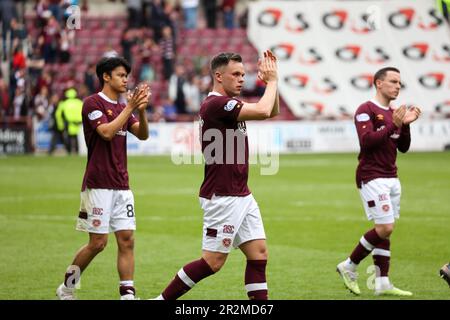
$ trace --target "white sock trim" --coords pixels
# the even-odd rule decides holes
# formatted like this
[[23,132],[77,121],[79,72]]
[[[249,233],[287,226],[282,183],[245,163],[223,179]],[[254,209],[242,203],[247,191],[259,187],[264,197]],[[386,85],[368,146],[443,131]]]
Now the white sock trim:
[[248,292],[262,290],[268,290],[268,288],[267,283],[253,283],[251,284],[246,284],[245,287],[247,291]]
[[363,235],[360,240],[360,244],[364,247],[369,251],[372,251],[374,248],[374,246],[367,241],[364,237]]
[[134,287],[134,281],[132,280],[124,280],[119,282],[120,286],[129,286]]
[[372,255],[376,256],[374,255],[389,257],[391,256],[391,254],[389,250],[375,248],[372,252]]
[[185,284],[191,288],[194,286],[195,286],[196,283],[190,279],[188,275],[185,272],[183,268],[181,268],[178,272],[177,274],[178,276]]

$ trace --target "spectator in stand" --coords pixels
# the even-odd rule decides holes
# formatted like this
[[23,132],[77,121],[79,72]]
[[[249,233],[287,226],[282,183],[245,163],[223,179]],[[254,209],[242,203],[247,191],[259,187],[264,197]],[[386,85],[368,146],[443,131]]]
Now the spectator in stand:
[[25,86],[25,81],[23,78],[18,81],[15,91],[13,102],[13,117],[16,118],[22,117],[28,115],[28,110],[26,101]]
[[58,49],[58,43],[59,43],[58,39],[60,35],[60,26],[58,22],[54,16],[51,16],[48,21],[46,26],[45,26],[43,31],[44,37],[43,52],[44,58],[46,63],[52,64],[56,62],[57,55]]
[[163,37],[160,43],[160,47],[162,56],[163,66],[163,74],[165,80],[169,80],[173,72],[173,66],[175,58],[175,42],[173,37],[171,27],[167,26],[163,28]]
[[224,24],[224,27],[228,29],[232,29],[234,28],[235,12],[236,0],[223,0],[222,8]]
[[128,29],[125,29],[122,35],[121,42],[123,56],[129,63],[133,63],[132,55],[131,54],[131,50],[132,48],[137,42],[134,35],[135,33],[136,32],[132,29],[126,28]]
[[28,58],[26,63],[28,67],[28,72],[30,83],[30,85],[33,90],[32,89],[32,94],[36,94],[37,93],[36,88],[38,83],[38,79],[41,77],[42,73],[45,63],[45,61],[38,46],[33,46],[32,52],[31,53]]
[[0,18],[2,30],[2,43],[3,45],[2,50],[3,60],[6,61],[7,57],[7,36],[11,29],[11,21],[15,18],[17,18],[17,12],[15,4],[12,0],[0,0]]
[[183,65],[179,64],[175,68],[175,73],[170,77],[168,90],[169,95],[169,99],[174,102],[178,114],[186,114],[186,99],[185,94],[184,85],[186,81],[185,74],[185,69]]
[[202,4],[204,9],[204,13],[207,21],[207,28],[214,29],[216,29],[217,23],[217,0],[202,0]]
[[212,88],[212,79],[209,70],[209,66],[208,64],[204,64],[201,69],[200,78],[200,84],[201,102],[205,99]]
[[34,109],[34,113],[39,121],[48,119],[49,115],[49,92],[47,87],[42,87],[40,91],[34,98],[34,103],[33,101]]
[[163,115],[166,121],[171,122],[176,121],[177,111],[177,109],[175,105],[172,100],[167,97],[164,97],[163,102],[162,109],[163,107]]
[[38,0],[37,5],[36,3],[35,9],[37,17],[37,27],[41,29],[44,28],[47,23],[48,18],[52,15],[50,10],[48,10],[48,4],[47,0]]
[[188,81],[184,84],[183,88],[186,104],[186,111],[190,114],[197,114],[200,108],[201,101],[200,88],[199,89],[200,83],[200,77],[194,74],[191,74]]
[[47,0],[48,5],[48,9],[52,14],[55,18],[58,23],[61,23],[63,19],[62,0]]
[[94,63],[90,63],[84,75],[84,84],[87,88],[89,95],[93,94],[93,93],[97,92],[97,88],[98,86],[97,81],[96,68],[96,64]]
[[138,28],[142,26],[143,17],[141,13],[143,12],[143,7],[142,0],[127,0],[128,20],[128,27],[131,28]]
[[68,144],[66,143],[65,126],[64,121],[62,117],[62,105],[60,104],[58,95],[55,94],[51,96],[49,108],[51,115],[49,123],[49,128],[52,133],[52,135],[48,152],[49,155],[52,155],[56,148],[57,144],[63,144],[68,153]]
[[68,31],[64,29],[63,29],[60,34],[59,45],[59,62],[63,64],[70,62],[70,56],[71,58],[70,49],[70,36]]
[[242,91],[242,95],[245,96],[257,96],[257,85],[258,79],[257,72],[257,68],[256,64],[252,63],[249,63],[245,66],[247,66],[247,71],[245,75],[245,81],[243,85]]
[[14,49],[14,53],[12,59],[12,72],[16,72],[17,70],[26,68],[26,58],[23,52],[22,46],[20,45],[19,45]]
[[149,25],[153,30],[153,38],[157,43],[161,40],[162,36],[162,31],[165,26],[170,25],[170,20],[169,16],[165,13],[165,7],[161,0],[153,0],[150,6],[151,13],[147,22],[146,25]]
[[44,70],[42,73],[41,77],[38,80],[36,88],[36,91],[39,92],[43,86],[49,87],[50,89],[53,82],[53,77],[49,70]]
[[1,79],[0,77],[0,119],[5,116],[8,116],[10,113],[10,99],[7,84],[2,77]]
[[185,26],[185,29],[196,29],[197,27],[197,14],[199,2],[199,0],[182,0],[181,5],[181,6],[183,10]]
[[139,73],[139,82],[151,82],[155,80],[155,71],[152,65],[152,59],[157,49],[155,49],[155,44],[151,38],[147,38],[144,42],[141,52],[142,59],[141,60],[141,69]]

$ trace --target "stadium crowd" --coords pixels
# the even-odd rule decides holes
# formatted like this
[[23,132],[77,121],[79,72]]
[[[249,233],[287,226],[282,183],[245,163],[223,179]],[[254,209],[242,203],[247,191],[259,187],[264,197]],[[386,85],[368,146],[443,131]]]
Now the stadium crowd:
[[[103,56],[123,55],[134,66],[129,81],[131,87],[140,82],[152,83],[153,98],[148,109],[150,121],[165,121],[190,120],[198,110],[201,100],[211,88],[211,80],[208,70],[208,52],[203,55],[179,56],[178,52],[184,44],[180,34],[199,29],[229,29],[245,27],[246,12],[239,17],[235,16],[236,0],[210,1],[187,0],[179,1],[145,0],[116,0],[125,4],[128,12],[126,25],[116,24],[96,26],[108,32],[107,27],[116,28],[114,35],[119,35],[117,40],[103,52]],[[80,33],[84,27],[85,18],[91,14],[88,0],[35,0],[33,16],[17,9],[20,1],[1,0],[2,26],[2,55],[3,67],[0,73],[0,118],[5,117],[13,118],[36,116],[39,121],[53,118],[58,104],[64,97],[64,92],[71,88],[76,88],[78,97],[82,99],[99,89],[95,71],[95,64],[100,57],[85,59],[80,64],[73,59],[77,52],[84,49],[79,45]],[[70,27],[69,17],[74,13],[73,6],[80,8],[82,26],[81,31]],[[250,96],[257,94],[256,74],[250,72],[247,92]]]

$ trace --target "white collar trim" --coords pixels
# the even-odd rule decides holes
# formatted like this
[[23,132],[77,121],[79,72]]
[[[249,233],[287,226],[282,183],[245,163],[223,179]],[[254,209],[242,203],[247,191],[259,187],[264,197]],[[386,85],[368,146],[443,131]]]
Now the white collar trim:
[[215,91],[210,92],[208,93],[208,97],[213,95],[216,96],[223,96],[221,94]]
[[118,102],[111,99],[106,96],[103,92],[99,92],[98,94],[100,97],[108,102],[115,104],[119,103]]
[[389,106],[385,106],[381,105],[375,98],[370,100],[370,101],[378,107],[384,110],[388,110],[390,109]]

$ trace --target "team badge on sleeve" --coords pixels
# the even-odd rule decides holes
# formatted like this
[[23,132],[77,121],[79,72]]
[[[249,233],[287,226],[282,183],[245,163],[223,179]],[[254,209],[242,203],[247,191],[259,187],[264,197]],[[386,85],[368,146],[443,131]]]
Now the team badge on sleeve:
[[363,113],[356,115],[356,120],[359,122],[364,122],[370,120],[370,116],[366,113]]
[[224,110],[228,111],[232,111],[236,106],[238,103],[238,101],[234,100],[229,100],[225,106],[224,105]]
[[104,114],[101,111],[97,110],[95,110],[88,114],[88,118],[91,120],[95,120],[101,117]]

